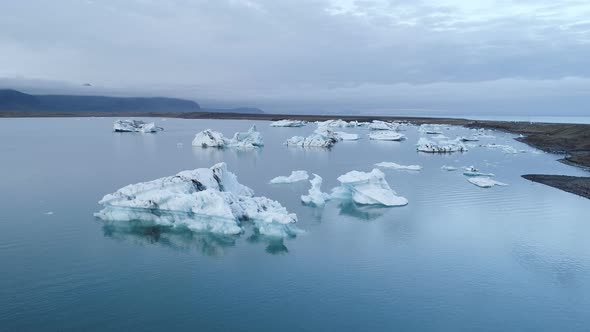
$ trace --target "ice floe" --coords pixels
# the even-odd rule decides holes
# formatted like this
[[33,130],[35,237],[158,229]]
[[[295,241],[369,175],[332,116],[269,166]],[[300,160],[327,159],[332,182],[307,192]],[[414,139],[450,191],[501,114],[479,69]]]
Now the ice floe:
[[397,132],[388,130],[382,130],[378,131],[371,132],[368,137],[372,140],[376,140],[395,141],[400,141],[406,138],[406,136]]
[[354,127],[356,127],[359,125],[357,121],[352,121],[348,122],[341,119],[336,119],[338,120],[328,120],[321,122],[317,122],[317,126],[320,127],[343,128]]
[[440,168],[443,170],[448,171],[456,171],[457,169],[456,167],[444,165]]
[[318,147],[329,148],[339,141],[339,137],[331,130],[326,127],[318,127],[311,135],[307,137],[299,136],[295,136],[287,140],[285,144],[289,146],[314,147]]
[[359,140],[360,136],[357,134],[338,131],[337,131],[333,133],[338,137],[339,140],[348,141]]
[[479,187],[486,188],[490,188],[494,186],[507,186],[507,184],[505,183],[499,182],[487,177],[479,176],[481,177],[471,177],[467,179],[469,182]]
[[164,128],[156,126],[153,122],[149,123],[139,120],[135,120],[130,119],[126,120],[116,120],[113,125],[113,130],[116,132],[135,132],[148,133],[162,131]]
[[419,165],[402,165],[392,162],[381,162],[381,163],[374,164],[379,167],[400,170],[416,171],[420,171],[423,167]]
[[423,137],[418,140],[417,146],[417,150],[421,152],[436,153],[441,153],[462,152],[467,151],[467,147],[461,142],[457,140],[449,140],[433,141]]
[[397,196],[396,192],[392,190],[386,180],[383,172],[378,169],[374,169],[370,172],[352,171],[338,177],[338,181],[342,184],[332,190],[331,198],[346,202],[349,201],[362,205],[402,206],[408,204],[407,198]]
[[399,125],[397,123],[387,122],[378,120],[374,120],[368,125],[368,129],[373,130],[381,130],[394,131],[399,129]]
[[479,141],[479,138],[474,136],[468,137],[462,136],[457,138],[463,142],[472,142]]
[[496,176],[492,173],[483,173],[473,166],[469,166],[467,167],[463,167],[464,171],[463,173],[465,176],[472,177],[491,177]]
[[239,183],[235,174],[228,171],[225,163],[219,163],[210,168],[205,168],[183,171],[173,176],[164,177],[152,181],[128,185],[111,194],[105,196],[98,202],[105,207],[94,215],[106,221],[140,221],[163,226],[184,227],[194,231],[224,234],[237,234],[243,231],[243,221],[249,221],[260,234],[272,236],[294,236],[298,230],[293,224],[297,221],[297,216],[290,212],[278,202],[265,197],[255,197],[253,190]]
[[307,195],[302,195],[301,200],[304,204],[316,206],[321,206],[325,205],[326,201],[330,199],[330,194],[321,191],[322,179],[319,175],[313,173],[314,177],[310,180],[311,186]]
[[292,171],[292,173],[288,176],[280,176],[276,177],[271,180],[270,181],[271,184],[285,184],[308,180],[309,176],[306,170],[298,170],[296,171]]
[[251,148],[260,147],[264,145],[261,134],[256,130],[256,126],[252,126],[247,132],[236,132],[232,139],[225,138],[222,133],[221,133],[207,129],[197,134],[193,140],[191,145],[205,148],[210,147],[222,148],[226,147]]
[[306,122],[301,120],[294,120],[285,119],[281,120],[275,121],[270,124],[270,126],[275,127],[302,127],[306,125]]
[[419,127],[418,131],[421,133],[433,135],[438,135],[442,134],[442,129],[438,126],[433,125],[429,124],[423,124]]
[[520,152],[527,152],[524,150],[518,150],[515,148],[509,145],[505,145],[492,143],[490,144],[481,145],[479,146],[484,147],[492,149],[498,149],[508,154],[516,154]]

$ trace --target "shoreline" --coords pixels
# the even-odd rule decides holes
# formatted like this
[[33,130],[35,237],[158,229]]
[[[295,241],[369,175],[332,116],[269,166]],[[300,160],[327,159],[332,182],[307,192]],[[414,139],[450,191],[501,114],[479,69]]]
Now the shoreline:
[[[322,121],[334,119],[341,119],[347,121],[369,122],[374,120],[393,121],[403,121],[415,124],[426,124],[457,125],[472,128],[480,128],[497,130],[510,133],[524,135],[515,139],[547,153],[564,154],[564,158],[557,160],[566,164],[579,167],[585,170],[590,170],[590,124],[575,124],[484,120],[473,120],[461,118],[445,118],[394,116],[331,115],[271,114],[220,113],[206,112],[172,113],[103,112],[12,112],[0,111],[0,118],[53,118],[76,117],[150,117],[188,119],[250,120],[258,120],[275,121],[283,119],[289,119],[311,121]],[[558,175],[536,174],[529,174],[526,179],[558,188],[587,198],[590,191],[590,181],[579,179],[590,179],[590,177],[567,177]]]

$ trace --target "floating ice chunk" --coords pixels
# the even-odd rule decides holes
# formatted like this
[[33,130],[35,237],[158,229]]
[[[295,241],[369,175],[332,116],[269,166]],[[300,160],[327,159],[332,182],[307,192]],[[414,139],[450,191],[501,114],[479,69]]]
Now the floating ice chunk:
[[264,145],[261,135],[256,129],[255,124],[246,132],[236,132],[232,139],[225,138],[222,133],[216,132],[208,129],[197,134],[192,143],[193,146],[208,147],[214,147],[221,148],[226,147],[251,148],[260,147]]
[[419,165],[407,165],[409,166],[402,165],[392,162],[382,162],[380,163],[375,164],[376,166],[384,168],[388,168],[400,170],[419,171],[423,168]]
[[406,138],[405,135],[393,131],[385,130],[381,130],[379,131],[371,132],[368,137],[372,140],[376,140],[395,141],[400,141]]
[[420,138],[417,145],[417,150],[422,152],[435,153],[441,153],[462,152],[467,151],[467,148],[460,142],[456,140],[444,141],[437,141],[439,142],[432,141],[426,138]]
[[321,191],[322,179],[318,174],[313,174],[314,178],[310,180],[311,186],[308,192],[308,195],[301,195],[301,199],[304,204],[316,206],[321,206],[325,205],[326,201],[330,199],[330,194],[325,193]]
[[146,133],[162,131],[164,129],[156,126],[153,122],[149,123],[145,123],[144,121],[138,120],[134,120],[131,119],[127,120],[116,120],[113,125],[113,130],[116,132],[139,132]]
[[443,170],[448,171],[456,171],[457,169],[456,167],[444,165],[440,168]]
[[351,201],[358,204],[365,205],[400,206],[409,204],[407,199],[396,194],[389,186],[386,180],[383,172],[378,169],[374,169],[370,172],[351,171],[337,178],[341,185],[333,189],[331,197],[343,201]]
[[471,183],[479,187],[485,188],[489,188],[497,185],[498,186],[507,186],[507,184],[505,183],[499,182],[492,179],[488,177],[471,177],[467,180]]
[[274,178],[269,182],[272,184],[284,184],[298,182],[307,180],[309,177],[308,172],[303,170],[300,170],[296,171],[292,171],[292,173],[288,176],[279,176]]
[[359,140],[360,136],[358,134],[342,132],[340,131],[334,132],[334,134],[341,140],[348,141],[355,140]]
[[239,183],[236,176],[227,170],[225,163],[219,163],[210,168],[205,168],[183,171],[174,176],[165,177],[151,181],[129,185],[103,197],[99,202],[104,208],[94,215],[106,221],[127,221],[138,220],[164,226],[177,227],[185,227],[192,230],[225,234],[237,234],[242,232],[242,221],[251,221],[260,234],[291,236],[298,231],[292,224],[297,221],[296,215],[287,211],[280,203],[265,197],[255,197],[251,189]]
[[285,119],[283,120],[275,121],[270,124],[270,126],[275,127],[302,127],[306,125],[306,121]]
[[465,176],[472,177],[491,177],[496,176],[492,173],[484,173],[480,172],[477,168],[472,165],[473,166],[463,167],[464,171],[463,173]]
[[396,123],[387,122],[378,120],[373,120],[367,127],[371,130],[388,130],[386,131],[398,130],[399,128],[398,124]]
[[53,215],[54,213],[55,212],[50,211],[43,214],[48,215]]
[[320,127],[345,128],[350,127],[354,127],[358,126],[358,122],[355,121],[347,122],[341,119],[336,119],[338,120],[328,120],[321,122],[317,122],[317,126]]
[[440,134],[430,137],[433,139],[442,140],[446,140],[450,139],[446,136],[442,134]]
[[441,135],[442,133],[442,129],[438,126],[436,126],[428,124],[423,124],[419,127],[418,131],[422,133],[434,135]]
[[[505,153],[511,154],[515,154],[519,153],[519,150],[518,150],[513,147],[508,145],[504,145],[492,143],[490,144],[480,145],[483,147],[485,147],[493,149],[498,149],[504,152]],[[521,150],[520,152],[525,152],[525,150]]]
[[470,137],[466,137],[462,136],[458,138],[460,141],[464,142],[468,142],[479,141],[479,138],[474,136]]
[[332,146],[339,141],[338,137],[334,132],[329,129],[325,127],[320,127],[314,131],[314,133],[307,137],[295,136],[287,140],[284,144],[291,146],[314,147],[321,147],[328,148]]
[[207,129],[197,134],[196,134],[196,135],[192,142],[192,146],[199,146],[204,148],[209,147],[223,148],[226,144],[226,140],[222,134],[218,132],[213,131],[209,129]]

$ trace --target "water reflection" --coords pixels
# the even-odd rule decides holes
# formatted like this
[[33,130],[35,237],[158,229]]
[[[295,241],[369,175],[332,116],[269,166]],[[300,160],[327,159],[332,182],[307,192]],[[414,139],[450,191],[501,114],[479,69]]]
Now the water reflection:
[[157,245],[175,250],[186,251],[191,251],[196,250],[207,256],[222,256],[225,252],[225,248],[234,247],[238,236],[232,236],[220,235],[209,233],[199,233],[193,232],[187,229],[176,228],[144,223],[139,221],[133,221],[129,222],[109,222],[104,224],[102,228],[104,236],[122,241],[128,241],[140,245]]
[[340,215],[345,215],[364,220],[374,220],[382,216],[392,208],[378,206],[358,205],[353,202],[341,202],[338,206],[340,210]]
[[272,238],[266,237],[262,235],[255,231],[251,236],[246,239],[250,243],[262,243],[266,244],[265,252],[273,255],[286,254],[289,252],[282,238]]

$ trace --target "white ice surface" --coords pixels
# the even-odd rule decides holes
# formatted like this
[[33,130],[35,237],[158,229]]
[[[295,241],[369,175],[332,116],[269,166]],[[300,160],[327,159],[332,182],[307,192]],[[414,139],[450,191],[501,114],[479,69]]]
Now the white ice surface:
[[362,205],[404,206],[408,204],[407,199],[397,195],[395,191],[391,189],[385,178],[384,173],[378,169],[374,169],[370,172],[351,171],[337,178],[341,185],[333,189],[331,197],[342,201],[350,201]]
[[495,186],[507,186],[507,184],[505,183],[499,182],[492,179],[488,177],[471,177],[467,179],[467,180],[471,183],[479,187],[485,188],[489,188]]
[[369,138],[372,140],[376,140],[395,141],[400,141],[406,138],[405,135],[398,133],[394,131],[385,130],[381,130],[379,131],[374,131],[369,134]]
[[291,146],[314,147],[319,147],[328,148],[332,146],[339,141],[338,136],[331,130],[326,127],[319,127],[310,136],[306,137],[299,136],[295,136],[287,140],[284,144]]
[[272,122],[269,126],[276,127],[302,127],[306,125],[306,121],[283,119],[285,120],[280,120]]
[[419,165],[402,165],[392,162],[381,162],[381,163],[374,164],[379,167],[399,170],[420,171],[423,167]]
[[337,131],[333,133],[341,140],[348,141],[355,140],[359,140],[360,136],[357,134],[344,132],[340,131]]
[[422,152],[435,153],[442,153],[459,152],[468,151],[464,144],[457,140],[433,141],[423,137],[419,139],[417,146],[417,150]]
[[113,130],[117,132],[137,132],[148,133],[161,131],[164,129],[156,126],[154,122],[148,123],[143,122],[145,121],[138,120],[134,120],[131,119],[127,120],[116,120],[113,125]]
[[326,201],[330,199],[330,194],[321,191],[322,179],[319,175],[313,173],[314,177],[310,180],[311,186],[307,195],[302,195],[301,198],[302,202],[307,205],[320,206],[325,205]]
[[271,184],[285,184],[308,180],[309,176],[306,170],[298,170],[296,171],[292,171],[292,173],[288,176],[279,176],[272,179],[270,181]]

